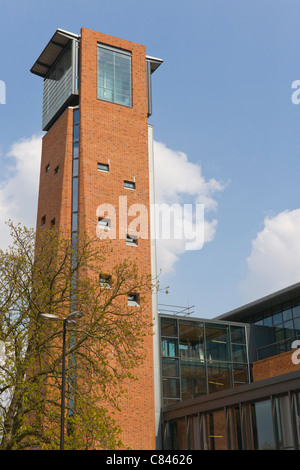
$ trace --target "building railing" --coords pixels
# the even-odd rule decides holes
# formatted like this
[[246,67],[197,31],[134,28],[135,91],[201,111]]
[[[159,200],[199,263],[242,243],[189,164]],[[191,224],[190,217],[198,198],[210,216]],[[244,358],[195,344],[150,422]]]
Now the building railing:
[[193,314],[195,305],[189,306],[191,305],[186,306],[182,306],[163,304],[159,304],[158,307],[159,313],[164,314],[174,315],[183,316],[188,316]]

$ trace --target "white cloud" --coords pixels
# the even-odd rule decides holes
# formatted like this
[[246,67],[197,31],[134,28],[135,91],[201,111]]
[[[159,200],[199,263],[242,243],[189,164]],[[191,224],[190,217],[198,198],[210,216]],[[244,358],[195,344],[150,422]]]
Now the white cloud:
[[[207,212],[216,210],[217,204],[214,195],[223,189],[222,185],[214,179],[206,180],[202,174],[200,166],[189,161],[186,154],[167,148],[165,144],[158,142],[154,142],[155,176],[155,202],[159,204],[165,203],[169,205],[176,203],[182,205],[188,203],[197,204],[204,204],[205,208],[204,233],[204,243],[208,242],[214,239],[217,223],[216,219],[207,220]],[[6,248],[9,242],[9,232],[4,222],[11,219],[31,227],[35,227],[36,219],[38,191],[42,136],[35,135],[30,138],[21,140],[13,144],[6,158],[13,159],[16,166],[12,176],[0,184],[0,248]],[[189,234],[187,230],[185,239],[175,240],[157,240],[158,265],[164,273],[172,271],[179,258],[186,250]],[[180,218],[175,219],[175,226],[183,223]],[[200,249],[202,240],[199,240],[196,248]],[[190,227],[192,232],[194,227]]]
[[169,203],[182,202],[187,199],[188,196],[193,197],[195,202],[201,203],[205,204],[207,210],[216,209],[217,203],[213,197],[216,192],[223,189],[222,185],[214,179],[206,180],[202,175],[200,165],[190,162],[186,154],[182,152],[173,150],[166,147],[166,145],[160,142],[154,142],[155,176],[156,201]]
[[[214,179],[206,180],[202,174],[201,166],[197,164],[190,162],[186,154],[182,152],[170,149],[164,144],[160,142],[154,142],[154,162],[155,184],[155,202],[158,204],[164,204],[172,205],[177,203],[182,206],[185,204],[204,204],[205,214],[203,231],[204,229],[204,243],[211,241],[214,237],[217,223],[217,219],[207,220],[207,213],[216,209],[217,205],[215,194],[223,189],[222,185]],[[187,236],[180,239],[175,239],[167,240],[161,239],[157,240],[157,248],[158,268],[164,273],[173,271],[176,263],[181,255],[186,251],[188,232]],[[184,217],[176,216],[174,222],[175,227],[186,226]],[[202,246],[201,239],[197,248],[201,249]]]
[[300,209],[290,211],[286,210],[272,217],[265,217],[263,229],[252,242],[252,247],[250,255],[247,259],[248,274],[246,278],[240,283],[240,287],[244,302],[248,302],[286,287],[300,281]]
[[37,200],[40,168],[41,148],[42,136],[35,135],[30,138],[21,140],[13,144],[9,152],[6,156],[7,159],[13,159],[15,166],[13,174],[7,180],[0,182],[0,248],[5,249],[9,243],[9,231],[5,223],[9,219],[19,222],[29,227],[35,227],[36,222]]

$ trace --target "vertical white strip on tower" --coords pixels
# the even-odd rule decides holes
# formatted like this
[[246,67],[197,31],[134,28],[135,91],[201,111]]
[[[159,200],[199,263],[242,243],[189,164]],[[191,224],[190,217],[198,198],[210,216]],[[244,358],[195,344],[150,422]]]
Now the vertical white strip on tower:
[[[156,449],[158,450],[162,448],[161,426],[161,393],[160,348],[160,334],[159,329],[158,306],[157,293],[153,291],[152,298],[153,326],[153,343],[154,365],[154,385],[155,407],[156,444]],[[155,215],[155,190],[154,167],[153,133],[153,126],[148,125],[148,144],[149,166],[150,214],[151,260],[151,266],[152,278],[156,281],[157,273],[156,250],[156,238]]]

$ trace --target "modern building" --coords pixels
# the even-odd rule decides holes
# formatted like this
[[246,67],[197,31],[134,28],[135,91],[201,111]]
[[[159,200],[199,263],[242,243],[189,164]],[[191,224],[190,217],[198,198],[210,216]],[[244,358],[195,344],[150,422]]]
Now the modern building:
[[[122,412],[118,417],[123,432],[122,439],[125,445],[135,449],[265,449],[300,449],[300,366],[292,357],[300,329],[300,283],[288,288],[216,318],[204,319],[205,315],[187,316],[163,312],[159,314],[156,296],[149,294],[148,302],[151,306],[147,314],[154,324],[154,332],[145,342],[146,355],[143,366],[137,372],[138,380],[131,386],[131,396],[121,404]],[[118,208],[125,200],[128,208],[138,203],[147,209],[147,233],[143,238],[135,239],[120,219],[116,218],[116,237],[112,239],[114,250],[108,261],[99,268],[99,280],[104,283],[112,267],[122,259],[138,259],[140,273],[156,275],[155,240],[151,206],[154,201],[153,160],[153,127],[148,123],[152,112],[151,76],[163,61],[147,54],[144,46],[83,28],[78,35],[58,29],[31,68],[31,72],[43,78],[43,102],[42,127],[45,132],[43,139],[37,221],[37,231],[53,226],[70,231],[74,247],[83,231],[93,235],[112,228],[112,220],[101,211],[103,203]],[[138,298],[127,298],[130,305],[138,305]]]
[[211,320],[170,315],[161,315],[161,341],[163,420],[163,445],[165,449],[197,450],[225,450],[300,449],[300,348],[300,315],[300,283],[299,283]]
[[[84,28],[82,28],[79,35],[58,29],[54,34],[32,67],[31,72],[43,78],[43,98],[42,127],[45,132],[43,136],[37,221],[37,231],[53,226],[71,232],[72,242],[75,246],[82,232],[101,237],[101,231],[114,228],[117,235],[111,240],[114,249],[108,260],[99,267],[99,274],[105,277],[120,260],[139,260],[139,273],[144,276],[155,272],[155,246],[150,235],[150,209],[153,198],[153,129],[147,120],[152,113],[151,76],[163,61],[147,55],[144,46]],[[149,335],[145,342],[146,355],[143,367],[137,371],[138,380],[132,384],[130,400],[124,399],[118,419],[123,431],[122,438],[124,444],[134,449],[154,449],[156,445],[156,436],[159,423],[160,403],[156,400],[158,384],[153,379],[159,375],[155,371],[159,362],[157,342],[157,335]],[[112,221],[104,212],[104,206],[109,205],[121,213],[121,203],[130,208],[137,204],[147,209],[147,233],[137,240],[127,232],[128,228],[118,216],[115,221],[116,225],[112,228]],[[156,298],[149,293],[147,301],[150,306],[148,313],[149,323],[157,324],[157,313]],[[137,299],[131,297],[128,301],[138,306]]]
[[247,325],[240,323],[236,323],[214,320],[160,315],[161,331],[161,339],[162,403],[164,407],[178,402],[182,402],[250,382],[250,372],[247,342]]

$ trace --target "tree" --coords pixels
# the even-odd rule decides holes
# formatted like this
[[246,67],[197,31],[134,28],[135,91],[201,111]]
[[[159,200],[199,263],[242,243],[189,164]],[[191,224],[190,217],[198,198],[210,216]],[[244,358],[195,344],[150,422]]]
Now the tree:
[[[0,450],[32,448],[57,449],[59,444],[62,343],[62,322],[44,322],[40,314],[51,312],[63,320],[75,305],[84,315],[76,325],[68,325],[68,341],[66,353],[66,373],[68,385],[66,395],[67,419],[66,448],[77,449],[113,449],[122,447],[121,430],[114,417],[115,410],[119,410],[120,399],[126,392],[126,384],[136,378],[133,372],[143,361],[143,343],[151,334],[148,300],[154,287],[150,276],[140,276],[136,265],[125,260],[115,266],[109,277],[99,280],[99,268],[111,254],[111,248],[108,243],[92,240],[86,234],[82,234],[76,248],[76,261],[69,236],[64,235],[55,229],[44,230],[38,236],[33,231],[9,221],[13,243],[7,251],[0,250],[0,340],[5,344],[5,354],[0,357]],[[139,292],[139,309],[127,306],[127,296]]]

